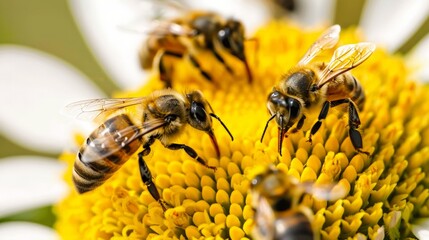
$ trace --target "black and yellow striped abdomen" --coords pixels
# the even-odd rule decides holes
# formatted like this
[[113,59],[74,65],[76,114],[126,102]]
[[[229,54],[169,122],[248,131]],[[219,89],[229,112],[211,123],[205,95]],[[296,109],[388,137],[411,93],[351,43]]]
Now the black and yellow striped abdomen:
[[348,72],[347,72],[337,77],[332,81],[328,83],[327,95],[327,99],[330,101],[341,99],[349,98],[355,103],[359,110],[363,110],[363,108],[365,101],[365,93],[363,88],[359,81],[353,76]]
[[279,240],[314,240],[315,238],[311,224],[308,218],[302,213],[294,209],[292,209],[284,212],[278,216],[274,223],[275,231],[274,238],[272,239]]
[[[73,175],[73,181],[78,192],[83,193],[90,191],[101,185],[117,171],[137,150],[141,145],[141,140],[138,138],[132,141],[127,141],[140,132],[139,129],[135,126],[127,115],[122,114],[109,119],[92,132],[78,153],[77,158],[74,164]],[[127,131],[122,130],[127,129]]]

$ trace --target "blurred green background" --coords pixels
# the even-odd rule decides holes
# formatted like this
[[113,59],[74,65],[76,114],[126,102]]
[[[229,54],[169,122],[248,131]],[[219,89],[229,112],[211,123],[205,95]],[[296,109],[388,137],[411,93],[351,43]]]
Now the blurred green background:
[[[0,0],[0,44],[17,44],[35,48],[61,58],[77,68],[91,79],[102,90],[108,95],[120,88],[106,74],[94,58],[80,33],[71,13],[69,8],[68,1],[64,0]],[[345,1],[338,0],[335,16],[335,22],[345,27],[352,25],[356,25],[359,21],[360,13],[365,0]],[[41,223],[52,227],[55,219],[50,206],[46,206],[41,208],[0,219],[0,222],[12,220],[24,220]],[[0,158],[17,155],[39,155],[56,157],[57,153],[51,153],[37,152],[25,148],[7,140],[5,137],[0,135]],[[429,17],[415,35],[399,49],[399,52],[406,53],[418,41],[429,32]],[[1,81],[13,81],[13,79],[1,79]]]

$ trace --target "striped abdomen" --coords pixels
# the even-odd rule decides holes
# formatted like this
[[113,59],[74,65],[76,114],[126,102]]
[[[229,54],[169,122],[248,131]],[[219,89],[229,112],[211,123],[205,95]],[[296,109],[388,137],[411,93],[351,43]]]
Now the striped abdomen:
[[362,110],[364,105],[365,99],[365,94],[363,89],[360,83],[350,73],[346,72],[347,73],[342,74],[337,77],[332,81],[328,83],[327,98],[329,101],[347,98],[349,98],[358,106],[359,110]]
[[274,238],[276,240],[314,240],[315,238],[311,224],[308,218],[302,213],[294,210],[286,211],[284,216],[278,216],[274,223],[276,231]]
[[[79,194],[90,191],[101,185],[117,171],[137,150],[141,145],[140,138],[128,141],[139,132],[138,128],[135,126],[127,115],[122,114],[111,118],[95,129],[87,139],[85,144],[81,148],[74,163],[73,176],[73,181]],[[125,132],[124,129],[131,130]]]

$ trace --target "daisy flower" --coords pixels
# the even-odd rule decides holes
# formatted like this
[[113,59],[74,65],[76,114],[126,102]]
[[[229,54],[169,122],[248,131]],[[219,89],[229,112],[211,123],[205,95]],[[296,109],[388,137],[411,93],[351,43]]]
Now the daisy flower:
[[[184,154],[165,150],[159,145],[154,145],[153,154],[148,162],[154,176],[155,182],[163,197],[172,207],[164,213],[150,196],[139,177],[137,163],[134,156],[107,182],[93,192],[78,196],[70,183],[71,168],[76,152],[67,150],[61,155],[62,163],[33,156],[10,156],[2,160],[2,191],[7,197],[0,211],[5,216],[15,211],[58,202],[54,208],[58,218],[55,228],[61,238],[154,237],[186,238],[197,237],[250,238],[253,211],[249,205],[248,183],[256,166],[273,163],[303,181],[335,181],[349,189],[349,197],[333,202],[320,202],[309,199],[304,203],[313,209],[324,239],[371,236],[377,238],[387,235],[393,238],[426,234],[425,225],[415,219],[428,216],[427,185],[427,136],[425,93],[426,87],[416,81],[428,79],[419,59],[428,51],[426,39],[406,59],[413,63],[413,76],[402,55],[392,55],[423,22],[428,14],[428,4],[415,1],[402,2],[370,1],[362,8],[360,28],[345,28],[341,36],[341,44],[372,40],[381,46],[367,62],[352,71],[362,83],[367,93],[365,109],[361,114],[364,144],[373,155],[369,158],[355,153],[348,137],[345,118],[330,113],[319,131],[314,137],[312,145],[305,143],[304,132],[289,136],[284,142],[283,157],[279,157],[277,151],[276,127],[271,125],[263,143],[258,142],[268,116],[265,107],[267,94],[285,72],[296,63],[324,26],[334,22],[335,1],[322,1],[320,8],[308,7],[313,1],[299,1],[290,18],[306,24],[305,29],[289,20],[268,23],[269,12],[263,10],[266,3],[246,1],[245,6],[261,12],[258,19],[245,10],[236,15],[228,4],[216,4],[215,10],[240,18],[249,28],[248,35],[259,39],[258,52],[247,49],[255,80],[254,85],[248,85],[238,63],[236,76],[230,76],[214,64],[211,70],[216,73],[217,86],[206,83],[186,61],[179,61],[174,80],[181,91],[180,82],[188,84],[186,89],[200,89],[234,134],[235,141],[231,142],[221,130],[215,128],[221,147],[222,158],[217,159],[208,139],[189,129],[179,140],[194,147],[200,155],[219,168],[215,173],[209,171]],[[70,144],[73,134],[59,124],[53,113],[69,102],[82,99],[100,97],[104,95],[80,72],[57,58],[23,47],[3,45],[0,51],[0,76],[4,79],[16,79],[5,84],[1,90],[4,103],[0,112],[2,134],[11,140],[41,152],[55,153]],[[155,74],[149,73],[147,77],[143,76],[137,65],[136,52],[143,39],[117,29],[118,25],[138,14],[139,8],[131,1],[124,4],[117,1],[75,1],[69,3],[94,54],[107,71],[123,89],[114,96],[144,95],[161,86]],[[64,170],[67,187],[56,179]],[[9,223],[0,228],[20,232]],[[141,88],[145,78],[149,82]]]

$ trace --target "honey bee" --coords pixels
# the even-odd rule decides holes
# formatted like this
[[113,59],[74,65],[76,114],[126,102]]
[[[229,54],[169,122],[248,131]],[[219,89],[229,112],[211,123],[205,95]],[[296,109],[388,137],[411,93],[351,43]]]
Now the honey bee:
[[[157,138],[166,148],[173,150],[183,149],[189,156],[195,159],[201,164],[210,169],[216,170],[216,167],[207,165],[206,161],[199,156],[195,150],[185,144],[173,143],[174,138],[180,135],[188,124],[192,127],[207,133],[210,137],[218,157],[220,156],[219,147],[213,131],[211,118],[217,119],[226,130],[233,141],[233,136],[218,116],[214,114],[213,110],[200,91],[192,91],[183,95],[170,89],[156,91],[147,97],[131,98],[97,99],[85,100],[73,103],[66,107],[66,112],[83,119],[89,119],[93,120],[104,115],[116,115],[108,119],[91,133],[84,144],[78,152],[73,171],[73,181],[78,193],[84,193],[92,190],[103,184],[109,178],[142,146],[142,150],[138,155],[138,160],[141,177],[153,198],[166,210],[166,206],[153,182],[151,173],[143,158],[151,152],[151,146]],[[131,116],[120,111],[131,106],[136,106],[141,112],[141,122],[133,121]]]
[[327,30],[313,43],[304,56],[299,62],[297,66],[293,68],[283,77],[278,85],[274,87],[268,98],[267,107],[271,116],[267,122],[261,138],[261,142],[269,123],[274,117],[278,126],[278,150],[281,156],[281,149],[283,140],[290,128],[292,134],[301,129],[306,118],[306,114],[311,112],[320,111],[317,122],[312,126],[308,140],[311,144],[312,137],[319,129],[323,119],[325,119],[330,108],[343,104],[348,104],[349,126],[349,135],[352,143],[356,151],[369,155],[369,153],[362,150],[363,146],[361,134],[357,129],[361,124],[358,113],[358,109],[362,109],[365,99],[364,91],[361,85],[355,77],[347,71],[356,67],[366,60],[375,50],[375,44],[366,42],[346,45],[337,48],[328,64],[322,63],[309,63],[312,59],[323,51],[331,48],[335,46],[339,39],[340,25],[334,25]]
[[229,73],[233,74],[233,68],[227,64],[222,55],[224,53],[231,55],[243,62],[245,67],[249,83],[252,82],[252,74],[245,54],[244,47],[245,38],[244,27],[240,21],[230,18],[226,19],[218,14],[213,12],[195,10],[191,11],[183,9],[175,3],[176,9],[182,10],[183,16],[178,18],[167,20],[157,20],[151,30],[149,30],[147,39],[143,45],[140,52],[140,62],[143,69],[150,69],[153,65],[158,69],[161,81],[165,83],[166,87],[171,87],[172,69],[167,63],[166,57],[178,58],[187,57],[190,61],[199,71],[203,77],[209,81],[213,81],[211,75],[202,68],[197,56],[202,52],[209,52],[223,65]]
[[340,188],[336,191],[332,191],[333,185],[327,184],[317,186],[310,182],[300,183],[299,180],[270,165],[266,171],[254,177],[251,181],[250,193],[252,197],[252,206],[255,212],[254,217],[254,224],[252,235],[255,239],[263,240],[312,240],[319,239],[319,234],[316,233],[315,228],[312,224],[313,214],[312,210],[299,202],[305,193],[310,194],[316,198],[322,200],[336,200],[346,196],[346,189]]

